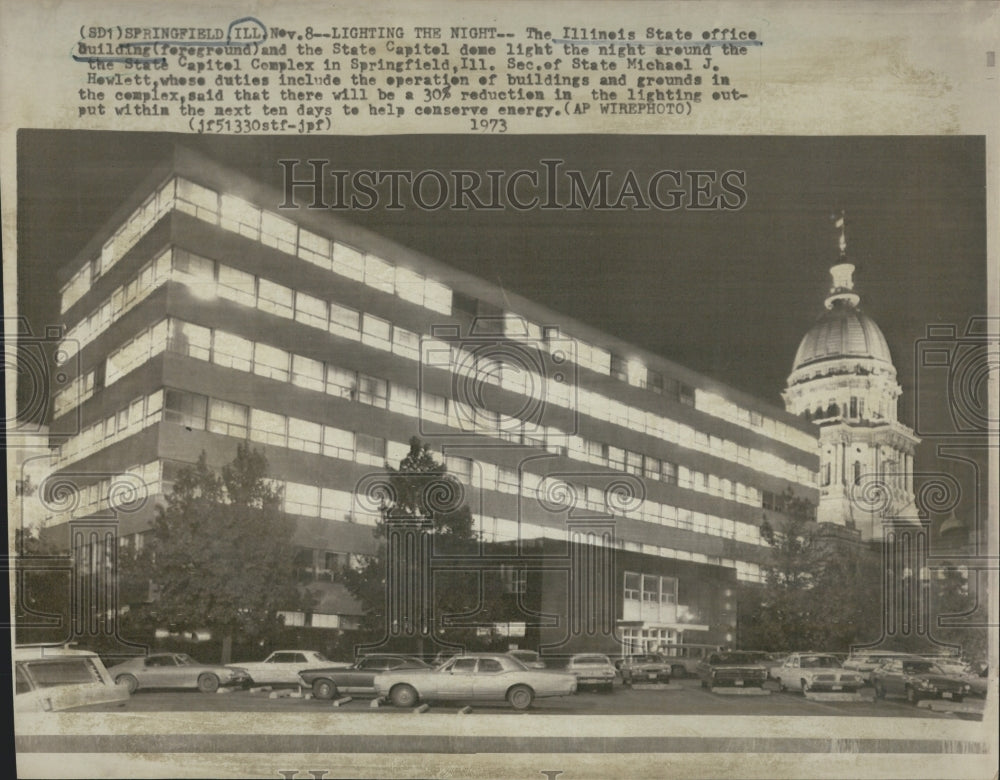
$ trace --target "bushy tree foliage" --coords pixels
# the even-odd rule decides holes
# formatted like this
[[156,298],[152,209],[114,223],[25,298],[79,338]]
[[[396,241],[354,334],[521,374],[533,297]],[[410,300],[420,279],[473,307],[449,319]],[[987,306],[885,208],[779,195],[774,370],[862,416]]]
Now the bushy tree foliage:
[[[464,494],[463,487],[454,475],[448,473],[446,466],[436,460],[428,445],[413,436],[408,454],[396,468],[386,464],[390,497],[383,503],[382,516],[374,531],[378,550],[355,568],[344,573],[343,580],[348,589],[360,602],[364,611],[359,641],[378,642],[391,632],[386,611],[388,557],[387,542],[387,524],[401,520],[422,519],[430,521],[429,535],[434,558],[438,562],[449,556],[474,555],[479,551],[479,535],[475,530],[471,510],[461,498]],[[498,575],[494,572],[436,567],[432,594],[433,624],[426,633],[399,640],[406,646],[398,648],[412,652],[429,652],[433,642],[485,648],[500,640],[495,636],[484,637],[473,627],[446,627],[444,620],[447,615],[474,615],[476,621],[485,623],[502,619],[503,607]]]
[[222,638],[224,662],[234,635],[245,641],[266,638],[282,626],[278,611],[305,609],[304,596],[297,587],[294,568],[295,550],[293,543],[294,521],[281,510],[281,494],[267,478],[267,461],[262,453],[241,442],[234,460],[217,473],[208,466],[204,451],[195,465],[181,470],[164,505],[158,507],[150,543],[122,568],[125,582],[137,587],[144,578],[153,585],[154,600],[145,607],[146,619],[175,631],[208,630]]
[[777,651],[809,650],[846,651],[854,644],[876,641],[880,636],[881,595],[880,562],[877,550],[858,541],[828,534],[814,521],[815,506],[787,489],[782,498],[783,518],[764,517],[760,533],[770,547],[770,562],[765,568],[765,584],[745,587],[741,600],[741,644],[747,648]]

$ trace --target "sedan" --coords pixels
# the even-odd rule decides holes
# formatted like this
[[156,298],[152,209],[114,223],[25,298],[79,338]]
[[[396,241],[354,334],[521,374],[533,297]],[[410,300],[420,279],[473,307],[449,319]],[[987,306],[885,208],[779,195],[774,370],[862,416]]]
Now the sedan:
[[195,688],[206,693],[215,692],[221,686],[233,686],[247,684],[251,678],[245,670],[226,666],[199,663],[186,654],[178,653],[159,653],[132,659],[108,669],[116,683],[124,684],[131,694],[140,688]]
[[837,659],[831,655],[815,653],[791,653],[786,658],[782,665],[772,670],[772,676],[777,680],[780,690],[796,689],[804,694],[811,691],[838,692],[853,692],[865,686],[866,682],[863,674],[855,670],[845,670]]
[[972,691],[970,684],[960,677],[949,675],[932,662],[921,659],[907,659],[897,658],[888,661],[873,671],[872,676],[877,698],[884,698],[889,695],[904,696],[912,705],[926,699],[943,699],[959,702]]
[[402,669],[427,669],[432,668],[423,661],[414,657],[390,655],[372,655],[360,659],[350,667],[334,667],[305,670],[298,675],[304,685],[311,688],[315,699],[331,699],[340,694],[365,695],[375,696],[374,677],[381,672]]
[[299,672],[315,668],[348,668],[350,663],[333,662],[317,651],[307,650],[283,650],[273,652],[262,661],[241,663],[233,665],[250,673],[254,685],[296,685],[300,683]]
[[744,688],[754,687],[762,688],[767,678],[767,669],[763,662],[762,654],[746,651],[733,651],[712,654],[698,665],[698,674],[703,688],[711,688],[723,686]]
[[385,672],[376,676],[374,682],[376,693],[381,697],[387,697],[397,707],[411,707],[421,700],[506,701],[516,710],[527,710],[535,698],[570,695],[577,689],[577,678],[571,674],[545,670],[532,670],[512,656],[505,654],[460,654],[435,669],[414,669]]
[[657,653],[651,653],[644,655],[635,655],[626,657],[616,662],[615,666],[621,674],[623,683],[627,685],[643,681],[669,683],[671,679],[671,666],[669,658]]
[[575,654],[568,660],[566,671],[576,676],[579,688],[585,685],[592,685],[609,692],[613,691],[614,681],[617,673],[615,668],[608,656],[600,654]]

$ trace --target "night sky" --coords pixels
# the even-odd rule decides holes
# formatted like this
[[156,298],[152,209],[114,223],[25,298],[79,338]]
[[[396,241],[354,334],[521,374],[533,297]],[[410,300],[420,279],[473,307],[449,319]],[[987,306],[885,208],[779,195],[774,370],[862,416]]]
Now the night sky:
[[[282,183],[281,158],[329,159],[331,169],[541,170],[541,159],[563,159],[563,169],[580,169],[589,181],[597,169],[609,169],[618,184],[629,169],[644,183],[657,170],[745,170],[747,202],[741,210],[516,211],[386,210],[336,212],[404,245],[478,275],[568,315],[778,405],[799,340],[822,310],[829,283],[828,268],[838,260],[837,233],[830,215],[843,209],[847,215],[848,259],[856,265],[855,284],[865,309],[885,332],[903,388],[899,419],[914,423],[914,346],[932,323],[954,323],[961,334],[969,317],[986,313],[985,146],[979,137],[873,137],[511,136],[397,136],[328,138],[209,136],[67,131],[21,131],[19,135],[19,293],[22,311],[36,333],[58,320],[58,286],[54,271],[71,260],[99,226],[177,141],[278,188]],[[924,399],[941,388],[921,388]]]

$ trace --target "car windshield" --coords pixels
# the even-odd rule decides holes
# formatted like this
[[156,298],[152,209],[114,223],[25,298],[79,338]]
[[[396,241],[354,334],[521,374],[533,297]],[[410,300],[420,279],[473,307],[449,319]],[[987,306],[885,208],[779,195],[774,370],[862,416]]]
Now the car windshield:
[[38,687],[42,688],[89,683],[102,683],[103,681],[95,665],[89,658],[81,657],[29,662],[25,664],[29,673]]
[[574,665],[605,665],[609,664],[609,660],[606,656],[598,655],[575,656],[571,661]]
[[942,670],[937,666],[930,662],[907,662],[903,664],[904,672],[914,674],[925,674],[929,673],[938,674],[943,674]]
[[528,668],[522,660],[514,656],[509,656],[506,660],[513,665],[518,669],[523,670],[528,670]]
[[728,665],[733,664],[757,664],[760,662],[759,657],[750,653],[733,652],[729,653],[713,654],[709,660],[710,664]]
[[802,656],[800,666],[803,668],[839,668],[840,664],[833,656],[823,656],[817,655],[815,656]]
[[185,654],[176,654],[175,658],[178,665],[194,665],[195,663],[193,659],[189,655]]
[[533,662],[538,660],[539,656],[537,652],[525,650],[517,650],[509,652],[511,656],[525,662]]

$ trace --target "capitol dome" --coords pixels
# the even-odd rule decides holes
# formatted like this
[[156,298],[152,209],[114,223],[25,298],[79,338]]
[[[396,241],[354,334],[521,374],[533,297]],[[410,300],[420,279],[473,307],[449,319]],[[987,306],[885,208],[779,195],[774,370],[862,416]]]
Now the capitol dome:
[[793,364],[793,371],[823,361],[857,358],[879,361],[892,368],[892,360],[888,344],[881,330],[871,318],[857,308],[859,297],[853,291],[852,275],[855,267],[847,262],[832,267],[833,285],[825,303],[826,310],[801,340]]
[[822,314],[801,341],[795,356],[793,370],[821,361],[851,357],[873,359],[891,365],[892,361],[887,341],[876,323],[862,311],[846,303],[838,303]]

